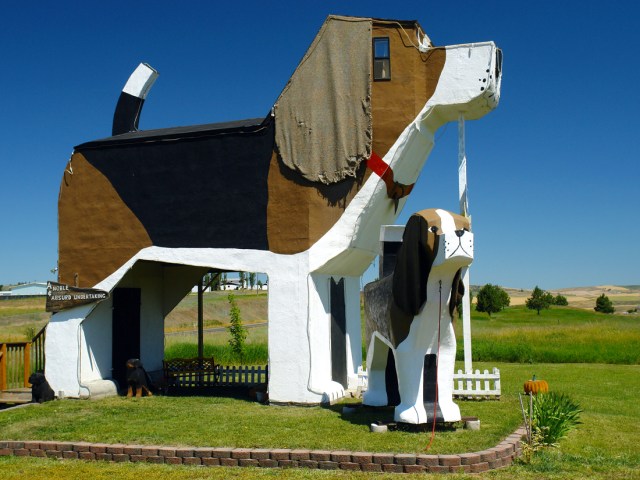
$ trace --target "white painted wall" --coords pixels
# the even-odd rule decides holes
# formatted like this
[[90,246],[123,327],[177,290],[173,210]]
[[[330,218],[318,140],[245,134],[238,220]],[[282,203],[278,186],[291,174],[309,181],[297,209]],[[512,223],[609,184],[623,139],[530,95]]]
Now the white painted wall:
[[80,347],[80,376],[82,384],[102,379],[112,379],[112,301],[110,298],[97,305],[80,325],[81,338]]
[[345,302],[346,324],[347,366],[348,383],[347,387],[350,389],[356,389],[358,385],[358,367],[362,366],[362,345],[361,326],[360,303],[360,276],[354,276],[350,277],[345,277]]
[[80,347],[82,340],[81,329],[80,325],[95,305],[86,305],[53,314],[47,327],[45,346],[45,375],[52,388],[57,396],[61,391],[63,396],[76,397],[81,396],[80,379]]

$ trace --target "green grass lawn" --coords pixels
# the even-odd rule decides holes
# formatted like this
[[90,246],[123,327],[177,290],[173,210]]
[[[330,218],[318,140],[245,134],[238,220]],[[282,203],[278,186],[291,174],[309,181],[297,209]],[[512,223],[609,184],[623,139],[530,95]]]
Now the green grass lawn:
[[[640,317],[636,315],[601,315],[592,311],[559,306],[537,313],[516,305],[490,317],[485,314],[472,311],[472,332],[474,369],[501,369],[503,394],[501,401],[459,401],[463,416],[479,416],[482,428],[478,433],[464,430],[438,432],[430,453],[457,453],[480,450],[495,445],[522,422],[518,396],[524,382],[534,374],[548,381],[551,389],[567,393],[582,406],[582,424],[560,443],[560,449],[540,452],[532,463],[468,478],[621,478],[640,478],[640,444],[637,440],[637,430],[640,425],[640,405],[635,397],[640,390]],[[374,420],[390,420],[392,410],[366,411],[347,417],[341,415],[342,407],[273,407],[236,399],[206,397],[172,398],[159,396],[140,399],[113,398],[96,401],[62,401],[0,413],[0,439],[84,440],[97,442],[240,447],[337,449],[394,452],[421,452],[428,441],[428,435],[394,431],[384,435],[371,434],[367,427]],[[201,468],[12,458],[0,457],[0,478],[162,478],[370,478],[370,474],[306,470]],[[247,294],[238,301],[245,324],[265,318],[262,311],[266,299]],[[235,363],[224,359],[228,333],[206,334],[206,355],[215,355],[219,363]],[[258,349],[254,360],[245,363],[265,363],[266,357],[267,327],[249,330],[248,344]],[[195,342],[167,336],[167,357],[195,355]],[[222,310],[227,306],[226,294],[206,297],[205,317],[218,326],[227,322],[224,312],[209,316],[207,308]],[[177,330],[193,317],[194,300],[190,295],[179,306],[171,323]],[[462,321],[457,321],[458,359],[462,359]],[[27,304],[20,315],[33,315]],[[376,475],[376,478],[399,478],[395,475]]]
[[[0,413],[0,436],[4,439],[44,439],[48,440],[207,446],[336,449],[382,452],[422,452],[428,441],[428,433],[391,432],[383,435],[369,433],[368,426],[373,420],[389,418],[391,411],[365,412],[350,416],[342,416],[340,407],[288,407],[266,406],[244,400],[208,397],[156,397],[130,400],[120,397],[94,401],[65,400]],[[582,407],[581,425],[560,443],[560,448],[538,455],[532,464],[515,466],[486,476],[492,478],[640,478],[640,443],[636,441],[640,406],[635,397],[640,388],[640,366],[588,364],[487,364],[476,364],[480,369],[496,366],[502,371],[502,400],[485,402],[469,401],[459,402],[463,415],[480,417],[481,430],[477,432],[463,430],[437,432],[431,453],[458,453],[481,450],[494,445],[522,423],[518,395],[525,380],[533,374],[548,381],[551,389],[570,394]],[[209,469],[204,477],[201,469],[103,464],[84,465],[79,462],[0,458],[1,478],[21,478],[18,472],[31,472],[44,465],[52,478],[79,478],[80,472],[88,471],[91,478],[110,475],[126,478],[142,472],[151,478],[226,478],[230,475],[247,478],[280,474],[277,478],[327,478],[324,472],[294,470],[272,473],[256,470],[238,472],[221,468]],[[337,478],[368,478],[362,474],[345,473],[332,473]],[[65,477],[67,468],[71,476]]]

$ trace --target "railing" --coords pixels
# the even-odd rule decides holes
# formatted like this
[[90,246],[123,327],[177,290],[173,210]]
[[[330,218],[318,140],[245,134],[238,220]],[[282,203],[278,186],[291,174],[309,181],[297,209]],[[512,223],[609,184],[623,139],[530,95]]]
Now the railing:
[[31,342],[31,371],[44,371],[45,365],[45,353],[44,346],[45,348],[46,329],[47,325],[45,325],[33,338]]
[[30,373],[30,352],[31,354],[30,342],[13,342],[9,343],[0,343],[0,390],[25,387],[29,385],[28,380]]
[[480,398],[493,399],[499,399],[501,394],[500,373],[499,369],[493,368],[492,373],[485,369],[482,373],[478,370],[473,373],[464,373],[460,370],[454,374],[454,385],[453,396],[459,398],[471,398],[476,399]]
[[211,371],[203,371],[199,372],[189,371],[182,372],[175,370],[171,371],[172,377],[168,386],[172,386],[184,388],[213,387],[239,387],[244,386],[251,387],[267,385],[268,379],[268,366],[257,366],[217,366],[215,372]]
[[30,374],[35,371],[44,370],[45,356],[44,358],[45,325],[36,335],[31,342],[12,342],[0,343],[0,391],[15,388],[27,387],[30,385],[28,381]]
[[218,385],[223,386],[253,386],[266,385],[268,382],[268,366],[252,366],[220,366]]

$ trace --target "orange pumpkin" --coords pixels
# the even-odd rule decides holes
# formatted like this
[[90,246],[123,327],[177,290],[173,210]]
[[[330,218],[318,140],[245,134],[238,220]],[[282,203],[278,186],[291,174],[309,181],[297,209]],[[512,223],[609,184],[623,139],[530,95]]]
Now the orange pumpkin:
[[545,393],[549,391],[549,387],[547,381],[543,380],[537,380],[534,374],[532,379],[525,382],[524,385],[524,390],[526,394],[530,394],[534,395],[538,393]]

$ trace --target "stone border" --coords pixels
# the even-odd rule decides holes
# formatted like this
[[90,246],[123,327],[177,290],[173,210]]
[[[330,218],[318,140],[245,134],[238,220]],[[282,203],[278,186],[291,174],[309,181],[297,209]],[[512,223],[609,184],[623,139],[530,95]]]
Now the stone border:
[[283,468],[303,468],[373,472],[418,473],[477,473],[508,466],[523,453],[520,444],[526,433],[522,426],[496,446],[479,452],[450,455],[433,455],[402,453],[380,453],[299,449],[224,448],[196,447],[178,447],[72,442],[38,441],[0,441],[0,456],[23,456],[120,462],[142,462],[160,464],[216,466]]

